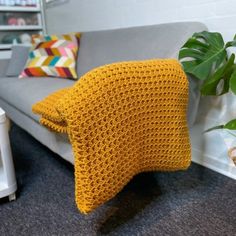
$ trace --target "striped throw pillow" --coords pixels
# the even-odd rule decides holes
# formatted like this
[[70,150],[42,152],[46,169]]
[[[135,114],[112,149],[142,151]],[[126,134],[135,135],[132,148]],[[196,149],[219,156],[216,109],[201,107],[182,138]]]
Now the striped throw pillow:
[[36,34],[32,35],[32,44],[34,45],[41,42],[45,41],[58,40],[62,39],[72,41],[78,44],[79,45],[81,34],[82,33],[68,33],[70,34],[54,35],[46,35]]
[[25,67],[19,77],[21,78],[26,77],[42,77],[46,76],[66,78],[77,79],[76,66],[76,61],[79,47],[77,42],[75,40],[57,39],[53,39],[37,43],[32,48],[29,54],[29,57]]

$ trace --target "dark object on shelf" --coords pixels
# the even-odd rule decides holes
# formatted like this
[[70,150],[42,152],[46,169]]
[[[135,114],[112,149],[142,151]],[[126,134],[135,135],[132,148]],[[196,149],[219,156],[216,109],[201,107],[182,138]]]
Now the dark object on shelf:
[[0,25],[4,25],[4,15],[0,14]]
[[9,17],[7,21],[7,24],[10,25],[18,25],[17,20],[17,18],[13,17]]
[[1,43],[4,44],[21,43],[19,42],[21,42],[19,36],[15,34],[7,34],[9,35],[5,35],[1,40]]
[[36,14],[32,14],[34,15],[30,15],[26,16],[28,15],[23,16],[23,18],[25,21],[26,25],[38,25],[39,21],[38,23],[38,18]]
[[20,13],[16,12],[18,13],[0,13],[0,25],[9,25],[13,26],[13,25],[17,26],[32,25],[38,25],[39,21],[38,20],[38,15],[34,13]]

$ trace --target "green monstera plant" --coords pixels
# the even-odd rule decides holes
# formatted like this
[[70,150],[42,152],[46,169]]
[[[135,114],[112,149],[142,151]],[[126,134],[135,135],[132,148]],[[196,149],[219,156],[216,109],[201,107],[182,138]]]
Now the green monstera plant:
[[[194,33],[181,48],[179,52],[179,59],[186,73],[191,75],[202,81],[202,84],[200,90],[202,95],[212,95],[219,96],[231,91],[236,95],[236,74],[235,53],[230,53],[227,49],[230,47],[236,47],[236,34],[232,41],[225,43],[221,34],[216,32],[212,32],[202,31],[204,32]],[[209,131],[216,129],[223,129],[236,130],[236,119],[234,119],[225,124],[216,126],[206,131]]]

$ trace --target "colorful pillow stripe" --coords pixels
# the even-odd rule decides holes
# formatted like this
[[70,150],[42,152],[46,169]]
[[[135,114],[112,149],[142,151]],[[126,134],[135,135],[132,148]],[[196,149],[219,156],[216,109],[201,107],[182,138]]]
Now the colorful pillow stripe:
[[20,78],[25,77],[30,77],[34,76],[38,77],[47,76],[56,77],[77,79],[77,75],[75,67],[76,67],[76,61],[78,50],[78,44],[75,40],[73,41],[62,39],[54,39],[49,41],[41,42],[37,43],[32,49],[29,54],[28,60],[24,69],[20,75]]
[[72,41],[78,44],[79,47],[79,45],[81,34],[79,33],[69,33],[71,34],[55,35],[48,35],[44,36],[39,34],[33,35],[32,36],[32,44],[36,44],[44,41],[50,41],[63,39],[62,40]]

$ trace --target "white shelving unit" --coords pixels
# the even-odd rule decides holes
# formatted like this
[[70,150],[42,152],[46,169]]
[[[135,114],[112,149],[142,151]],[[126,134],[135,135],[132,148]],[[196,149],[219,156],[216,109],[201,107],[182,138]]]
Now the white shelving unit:
[[43,0],[37,0],[35,6],[12,6],[0,5],[0,59],[5,58],[10,56],[11,48],[13,44],[30,43],[25,40],[27,38],[29,39],[32,34],[45,33],[46,29],[45,25],[44,8]]

